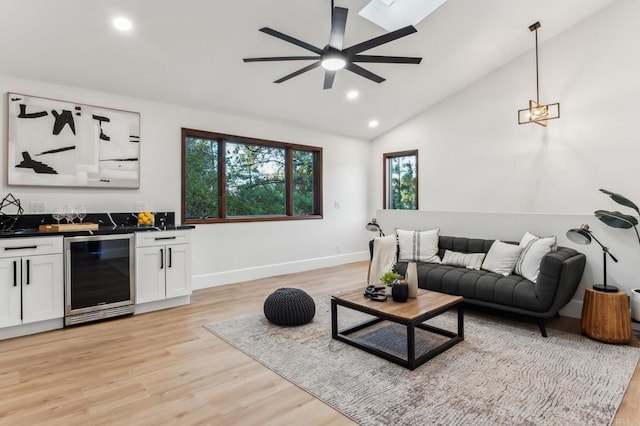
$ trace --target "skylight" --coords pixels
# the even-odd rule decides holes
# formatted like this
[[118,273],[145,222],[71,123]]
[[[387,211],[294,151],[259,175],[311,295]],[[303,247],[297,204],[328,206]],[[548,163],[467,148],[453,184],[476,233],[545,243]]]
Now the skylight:
[[359,12],[360,16],[389,31],[393,31],[406,26],[411,25],[415,26],[421,21],[443,4],[447,0],[396,0],[392,2],[388,0],[370,0],[372,1]]

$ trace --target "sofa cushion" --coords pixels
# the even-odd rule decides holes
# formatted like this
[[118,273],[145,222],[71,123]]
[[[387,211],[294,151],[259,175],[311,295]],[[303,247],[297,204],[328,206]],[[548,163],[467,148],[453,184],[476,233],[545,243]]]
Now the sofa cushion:
[[440,259],[438,256],[438,237],[439,229],[435,229],[426,231],[415,231],[396,229],[398,237],[399,252],[398,261],[418,261],[425,262],[440,263]]
[[446,249],[453,251],[467,253],[487,253],[495,240],[488,240],[460,237],[444,236],[439,236],[439,255],[441,259],[444,255]]
[[465,253],[457,252],[449,250],[445,250],[443,258],[441,263],[447,265],[465,267],[478,270],[481,269],[482,264],[484,259],[486,255],[485,253]]
[[506,243],[496,240],[492,245],[487,254],[481,268],[486,270],[507,276],[511,274],[522,251],[521,246]]

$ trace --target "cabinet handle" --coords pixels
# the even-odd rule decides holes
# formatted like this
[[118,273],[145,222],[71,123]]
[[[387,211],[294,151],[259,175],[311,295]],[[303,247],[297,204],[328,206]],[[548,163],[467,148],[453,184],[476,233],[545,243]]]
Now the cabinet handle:
[[30,283],[30,261],[28,258],[26,261],[26,284],[29,285]]
[[156,237],[155,239],[156,241],[163,240],[171,240],[176,239],[176,236],[172,236],[168,237]]
[[172,249],[170,248],[168,248],[168,268],[171,268],[172,266]]
[[28,246],[10,247],[5,247],[4,249],[5,251],[20,250],[33,249],[37,249],[37,245],[32,245],[34,246]]
[[164,249],[160,249],[160,269],[163,269],[164,267]]
[[16,287],[17,287],[17,261],[13,261],[13,286]]

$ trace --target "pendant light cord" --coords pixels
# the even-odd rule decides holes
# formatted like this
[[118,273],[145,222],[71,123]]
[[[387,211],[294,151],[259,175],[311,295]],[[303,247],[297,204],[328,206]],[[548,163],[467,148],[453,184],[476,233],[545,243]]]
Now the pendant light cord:
[[535,34],[535,46],[536,66],[536,100],[539,106],[540,103],[539,98],[539,76],[538,55],[538,44],[537,29],[536,27]]

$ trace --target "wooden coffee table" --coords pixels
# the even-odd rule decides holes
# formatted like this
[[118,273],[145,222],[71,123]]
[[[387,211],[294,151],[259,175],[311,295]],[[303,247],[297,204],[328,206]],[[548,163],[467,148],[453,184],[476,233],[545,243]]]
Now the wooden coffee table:
[[[407,368],[413,370],[464,339],[464,324],[463,297],[419,289],[417,299],[410,299],[404,303],[393,302],[390,296],[385,302],[373,301],[363,295],[363,289],[331,297],[332,338],[336,339]],[[361,340],[351,339],[348,335],[383,321],[389,321],[400,324],[405,325],[407,330],[407,360],[391,353],[366,344]],[[419,355],[415,353],[415,327],[450,338],[446,342],[429,350],[425,353]],[[338,327],[338,305],[371,315],[376,318],[340,331]],[[458,316],[457,333],[431,326],[423,323],[427,320],[453,309],[457,309]]]

